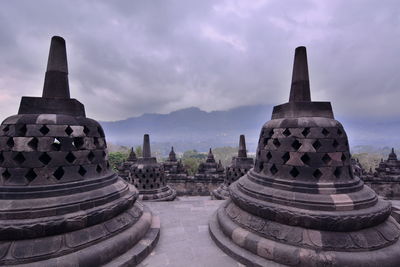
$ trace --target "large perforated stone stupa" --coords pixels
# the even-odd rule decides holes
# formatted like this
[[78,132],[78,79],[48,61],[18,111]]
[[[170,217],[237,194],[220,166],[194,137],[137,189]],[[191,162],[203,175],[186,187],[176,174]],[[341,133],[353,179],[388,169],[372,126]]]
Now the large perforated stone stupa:
[[229,185],[241,177],[249,171],[253,167],[254,163],[253,158],[248,158],[247,153],[245,139],[245,135],[240,135],[239,142],[238,156],[232,158],[232,161],[230,165],[226,167],[225,175],[225,179],[223,183],[216,189],[212,191],[213,197],[217,199],[227,199],[229,196],[229,188],[228,190]]
[[156,158],[151,156],[149,134],[144,134],[142,157],[139,157],[135,164],[132,165],[131,170],[131,176],[132,182],[139,191],[141,199],[151,201],[170,201],[175,199],[176,195],[176,191],[166,184],[167,183],[162,164],[157,162]]
[[306,52],[305,47],[296,48],[289,102],[274,107],[271,120],[263,126],[260,135],[254,168],[230,186],[230,199],[224,202],[210,221],[210,233],[218,245],[229,254],[247,265],[264,266],[400,266],[400,227],[391,216],[391,204],[377,197],[376,193],[362,182],[352,171],[347,137],[344,128],[334,117],[330,102],[311,102]]
[[85,116],[84,106],[79,101],[70,98],[65,40],[60,37],[52,37],[49,56],[42,97],[22,97],[18,114],[4,120],[0,129],[0,265],[37,266],[97,266],[110,264],[110,266],[135,265],[147,255],[156,244],[159,234],[159,220],[149,210],[138,201],[138,191],[130,184],[121,179],[110,169],[104,133],[98,122]]

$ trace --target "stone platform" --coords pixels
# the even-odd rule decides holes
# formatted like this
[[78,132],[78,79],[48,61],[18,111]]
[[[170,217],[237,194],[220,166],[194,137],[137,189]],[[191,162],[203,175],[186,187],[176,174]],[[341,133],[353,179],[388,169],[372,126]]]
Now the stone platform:
[[222,203],[222,200],[210,200],[210,196],[205,197],[199,196],[193,197],[180,197],[173,202],[148,202],[144,203],[152,210],[152,212],[160,217],[161,225],[161,233],[159,241],[153,252],[138,266],[149,266],[153,267],[162,266],[172,266],[176,267],[183,266],[191,266],[195,267],[206,266],[217,266],[221,267],[228,266],[244,266],[231,258],[216,246],[208,233],[208,220]]

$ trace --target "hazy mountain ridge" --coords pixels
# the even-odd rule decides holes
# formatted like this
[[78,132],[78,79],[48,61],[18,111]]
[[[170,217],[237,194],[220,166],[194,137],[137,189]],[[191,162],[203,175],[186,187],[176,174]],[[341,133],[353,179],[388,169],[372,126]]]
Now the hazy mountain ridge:
[[[172,144],[180,152],[192,149],[196,149],[200,151],[205,151],[210,147],[237,146],[239,135],[245,134],[249,151],[255,151],[261,126],[270,119],[272,107],[264,105],[256,105],[254,106],[244,106],[224,111],[217,111],[207,112],[194,107],[179,110],[166,114],[144,114],[140,116],[112,122],[101,122],[109,142],[120,145],[133,146],[142,144],[143,133],[149,133],[153,147],[163,153],[167,153]],[[350,144],[355,153],[378,151],[383,147],[399,147],[400,141],[400,136],[395,133],[400,133],[400,119],[375,119],[337,118],[343,124],[349,138]]]

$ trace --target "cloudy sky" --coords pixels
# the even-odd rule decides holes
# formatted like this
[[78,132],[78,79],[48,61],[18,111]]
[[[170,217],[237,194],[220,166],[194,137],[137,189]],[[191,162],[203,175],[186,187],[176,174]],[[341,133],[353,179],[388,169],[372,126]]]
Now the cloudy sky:
[[63,36],[67,42],[71,95],[85,104],[88,115],[99,120],[116,120],[148,113],[167,113],[178,109],[195,106],[207,111],[227,109],[244,105],[266,104],[273,105],[288,101],[294,48],[304,44],[308,50],[312,96],[313,100],[328,100],[332,102],[336,114],[340,116],[359,117],[395,117],[400,115],[399,101],[400,97],[400,5],[398,0],[343,0],[327,1],[313,0],[307,1],[291,0],[225,0],[189,0],[84,1],[64,0],[0,1],[0,114],[3,118],[17,112],[21,95],[41,96],[50,39],[53,35]]

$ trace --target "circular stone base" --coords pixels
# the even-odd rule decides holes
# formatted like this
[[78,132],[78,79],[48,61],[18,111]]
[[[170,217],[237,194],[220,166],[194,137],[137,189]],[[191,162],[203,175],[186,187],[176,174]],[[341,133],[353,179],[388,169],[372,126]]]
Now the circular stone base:
[[[51,236],[38,239],[19,240],[14,242],[6,255],[0,255],[5,260],[4,265],[12,264],[13,266],[38,267],[64,266],[135,266],[140,262],[150,253],[157,243],[160,232],[160,221],[158,216],[154,216],[148,208],[137,201],[132,209],[106,222],[76,231],[67,233],[63,235]],[[140,216],[137,221],[130,225],[130,218],[137,215]],[[141,216],[137,212],[133,211],[136,207],[143,210]],[[68,254],[68,250],[74,250]],[[25,246],[25,250],[21,249]]]
[[165,187],[159,189],[147,190],[140,190],[139,193],[139,199],[145,201],[172,201],[176,198],[177,192],[169,186],[165,186]]
[[[241,221],[249,220],[251,227],[258,228],[262,225],[266,225],[260,231],[269,230],[275,235],[275,239],[266,238],[256,231],[242,227],[230,218],[226,211],[227,206],[232,203],[230,199],[223,203],[213,216],[209,223],[210,235],[219,247],[229,255],[247,266],[338,266],[347,266],[351,267],[362,266],[378,267],[383,266],[400,266],[400,241],[397,237],[399,226],[391,216],[382,225],[354,232],[326,232],[296,227],[297,230],[290,226],[284,226],[286,230],[281,231],[275,222],[265,220],[265,224],[259,224],[260,220],[244,211],[239,211],[237,219]],[[297,237],[296,230],[304,231],[299,242],[306,244],[296,246],[284,242]],[[348,242],[354,243],[337,243],[345,235],[352,235]],[[344,249],[334,250],[327,248],[335,242]],[[319,245],[321,249],[311,249],[312,245]],[[380,240],[387,245],[378,248]],[[352,248],[345,249],[348,245]],[[366,245],[363,249],[360,246]]]
[[229,190],[227,185],[225,184],[221,184],[218,188],[212,191],[211,194],[213,199],[224,200],[228,198],[229,198]]

